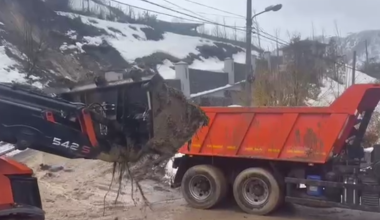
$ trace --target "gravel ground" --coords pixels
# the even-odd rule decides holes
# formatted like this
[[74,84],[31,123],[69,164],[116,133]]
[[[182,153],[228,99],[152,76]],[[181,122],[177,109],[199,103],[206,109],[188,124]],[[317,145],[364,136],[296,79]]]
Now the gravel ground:
[[[380,214],[368,213],[348,210],[332,209],[318,209],[298,207],[291,211],[284,210],[273,216],[264,217],[256,216],[250,216],[242,212],[232,203],[227,203],[218,208],[211,210],[195,210],[187,207],[178,190],[171,189],[167,186],[150,181],[141,182],[144,192],[151,204],[149,208],[145,206],[138,192],[134,192],[134,201],[131,197],[132,192],[131,183],[124,184],[121,188],[121,194],[115,204],[116,193],[118,189],[117,183],[113,185],[109,191],[109,187],[112,177],[112,165],[104,162],[78,159],[79,160],[70,160],[55,156],[33,151],[28,151],[15,156],[15,159],[26,164],[32,168],[39,179],[40,189],[44,207],[47,214],[47,220],[66,220],[71,219],[90,220],[135,220],[139,219],[158,220],[232,220],[248,219],[283,220],[289,219],[296,220],[355,220],[359,219],[372,220],[380,220]],[[51,166],[51,169],[41,169],[41,163]]]

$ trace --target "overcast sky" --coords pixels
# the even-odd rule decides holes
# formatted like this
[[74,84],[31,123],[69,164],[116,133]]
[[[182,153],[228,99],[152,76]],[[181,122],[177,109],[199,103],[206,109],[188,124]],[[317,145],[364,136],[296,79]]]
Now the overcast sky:
[[[380,0],[285,0],[253,0],[253,7],[256,12],[262,11],[266,7],[270,5],[279,3],[283,4],[283,8],[277,12],[271,12],[258,16],[258,20],[260,27],[270,34],[274,34],[276,29],[278,29],[282,40],[288,40],[289,36],[288,32],[293,33],[298,32],[304,37],[312,35],[312,26],[314,26],[314,31],[315,35],[321,35],[323,31],[327,35],[336,35],[334,21],[336,21],[341,36],[345,36],[350,33],[371,29],[380,29]],[[197,2],[237,14],[245,16],[246,10],[246,0],[190,0]],[[225,13],[206,8],[183,0],[167,0],[192,11],[197,12],[229,16],[233,16]],[[130,4],[151,9],[183,17],[187,17],[145,3],[140,0],[120,0]],[[239,26],[244,26],[246,22],[242,19],[227,17],[225,21],[231,25],[235,23]],[[150,1],[173,8],[174,9],[189,13],[173,6],[163,0],[150,0]],[[211,20],[221,22],[223,18],[219,16],[201,14]]]

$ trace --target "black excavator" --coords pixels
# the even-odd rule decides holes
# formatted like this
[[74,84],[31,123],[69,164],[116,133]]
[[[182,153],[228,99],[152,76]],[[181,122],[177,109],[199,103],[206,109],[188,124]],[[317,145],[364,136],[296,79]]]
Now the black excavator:
[[[136,162],[146,155],[156,155],[155,160],[149,165],[153,166],[174,155],[179,148],[191,139],[193,135],[202,125],[207,124],[207,118],[199,107],[190,103],[180,91],[168,86],[160,76],[157,74],[138,81],[127,79],[115,82],[96,83],[73,88],[54,95],[49,95],[41,91],[22,87],[16,84],[0,84],[0,141],[12,144],[19,150],[32,149],[72,159],[80,158],[101,160],[109,162]],[[41,220],[45,217],[38,187],[38,182],[30,168],[7,157],[0,157],[0,219],[26,219]]]

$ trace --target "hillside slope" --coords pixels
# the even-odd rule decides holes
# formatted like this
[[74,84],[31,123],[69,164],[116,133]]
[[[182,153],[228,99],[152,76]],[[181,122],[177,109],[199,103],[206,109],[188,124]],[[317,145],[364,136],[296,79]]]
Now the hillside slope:
[[352,33],[345,37],[336,38],[338,41],[342,50],[344,51],[350,64],[352,64],[353,51],[356,51],[357,55],[357,65],[362,66],[366,60],[366,48],[367,46],[368,56],[369,59],[373,58],[377,61],[380,61],[380,30],[366,30],[356,33]]
[[[69,80],[77,81],[109,71],[124,71],[134,65],[138,65],[155,70],[160,69],[165,78],[174,78],[173,63],[183,60],[197,68],[222,71],[223,60],[228,57],[235,56],[240,63],[244,57],[244,48],[230,44],[196,37],[164,32],[149,26],[124,22],[114,22],[67,12],[56,12],[46,3],[40,0],[25,1],[21,0],[0,0],[0,54],[7,57],[2,63],[1,71],[8,74],[10,79],[15,79],[14,73],[20,74],[20,81],[25,81],[25,75],[29,81],[33,75],[43,84],[50,82],[52,86]],[[38,62],[33,62],[35,57],[38,57]],[[62,10],[69,11],[64,6]]]

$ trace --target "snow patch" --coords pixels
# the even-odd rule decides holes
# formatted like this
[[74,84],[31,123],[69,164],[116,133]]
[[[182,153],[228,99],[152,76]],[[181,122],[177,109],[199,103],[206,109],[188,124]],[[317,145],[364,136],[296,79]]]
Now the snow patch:
[[163,61],[163,64],[157,66],[158,71],[161,76],[165,79],[175,79],[176,77],[176,72],[175,72],[173,63],[169,60],[168,61],[167,59]]
[[91,45],[93,45],[98,46],[102,44],[103,40],[101,37],[94,37],[86,36],[82,38],[86,41],[86,44]]
[[26,83],[25,74],[20,73],[17,68],[18,65],[19,64],[7,56],[5,50],[5,46],[0,46],[0,82],[7,82],[7,83],[11,82]]
[[164,178],[168,180],[172,180],[174,177],[177,171],[178,170],[172,167],[173,166],[174,158],[176,158],[184,156],[184,154],[178,153],[173,157],[173,158],[169,160],[166,166],[166,173]]
[[224,67],[224,61],[220,61],[219,59],[215,58],[211,58],[207,59],[201,58],[201,60],[196,59],[193,62],[189,67],[189,68],[202,70],[206,70],[220,72],[225,72],[223,71]]
[[67,36],[71,39],[73,40],[77,40],[77,36],[76,31],[72,30],[68,30],[70,31],[67,31],[66,36]]
[[[245,64],[246,54],[245,52],[240,52],[236,54],[234,54],[232,58],[233,58],[234,62],[242,64]],[[257,54],[257,52],[251,51],[255,53],[252,54]]]
[[17,150],[13,150],[15,149],[14,145],[10,144],[6,144],[8,143],[1,145],[0,148],[0,156],[6,155],[7,156],[12,156],[17,154],[21,152],[22,151]]

